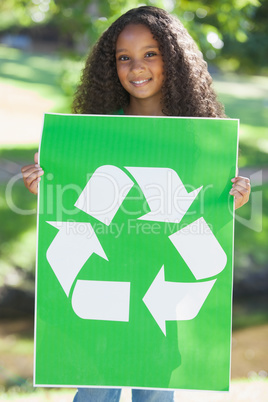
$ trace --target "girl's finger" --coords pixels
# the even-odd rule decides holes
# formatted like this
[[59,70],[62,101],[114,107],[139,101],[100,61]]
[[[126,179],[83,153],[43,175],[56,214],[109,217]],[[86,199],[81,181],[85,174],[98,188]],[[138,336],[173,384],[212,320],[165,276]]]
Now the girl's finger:
[[237,196],[236,194],[234,200],[235,209],[239,208],[245,204],[248,200],[243,197],[239,192]]
[[22,173],[26,172],[27,170],[32,169],[36,166],[32,164],[31,165],[27,165],[22,167],[21,170]]
[[229,194],[234,196],[235,202],[235,209],[236,209],[244,205],[249,199],[251,188],[250,184],[250,180],[248,178],[240,176],[238,176],[230,180],[233,182],[232,188],[229,193]]
[[45,173],[44,172],[40,167],[38,167],[34,166],[36,165],[29,165],[28,167],[24,167],[25,169],[22,168],[22,174],[24,178],[26,178],[31,175],[33,174],[37,174],[39,176]]
[[236,188],[238,186],[242,187],[248,190],[250,189],[250,182],[248,182],[244,180],[239,180],[235,182],[232,186],[234,188]]
[[36,152],[34,156],[34,161],[37,165],[38,163],[38,152]]
[[41,178],[40,176],[36,177],[37,176],[33,175],[25,179],[24,182],[25,186],[29,189],[29,191],[35,194],[37,194],[37,184],[40,182]]
[[21,170],[22,174],[23,173],[33,170],[31,171],[40,169],[42,170],[43,169],[39,166],[41,165],[35,164],[30,164],[32,165],[27,165],[22,167]]
[[31,182],[30,186],[28,188],[30,192],[36,195],[37,195],[38,191],[38,183],[40,182],[41,178],[42,177],[38,177],[38,178]]
[[23,181],[26,187],[29,187],[32,182],[37,179],[43,175],[43,172],[33,172],[33,173],[27,176],[25,176],[23,177]]
[[242,194],[250,193],[249,192],[249,188],[247,186],[239,185],[241,184],[234,186],[231,190],[237,191],[241,193]]
[[246,200],[250,199],[249,198],[249,192],[242,190],[233,189],[230,191],[230,195],[232,195],[236,198],[240,198],[242,197]]
[[246,177],[238,176],[230,180],[234,183],[241,182],[242,182],[246,184],[247,186],[247,184],[250,185],[250,179]]
[[25,175],[23,178],[24,182],[25,182],[29,185],[30,183],[38,178],[43,175],[44,172],[40,170],[36,171],[34,171],[30,174],[29,175]]
[[250,191],[246,190],[244,187],[240,187],[240,189],[232,188],[230,192],[229,193],[234,196],[235,204],[235,209],[236,209],[244,205],[249,199]]

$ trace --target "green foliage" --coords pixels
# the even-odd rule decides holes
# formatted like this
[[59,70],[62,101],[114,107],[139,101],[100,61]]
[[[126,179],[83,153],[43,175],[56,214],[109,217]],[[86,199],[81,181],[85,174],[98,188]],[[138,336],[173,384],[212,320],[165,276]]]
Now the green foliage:
[[[224,1],[218,0],[202,2],[182,0],[177,2],[174,11],[179,17],[199,45],[206,59],[222,68],[230,70],[237,70],[249,73],[258,72],[267,65],[268,56],[267,26],[264,22],[268,16],[268,4],[267,0],[260,1],[256,0],[228,0]],[[216,34],[209,37],[210,32]],[[225,62],[229,59],[229,63]]]
[[13,27],[27,27],[32,25],[36,23],[43,23],[47,22],[51,19],[52,15],[57,12],[57,7],[53,1],[41,0],[34,0],[30,1],[26,0],[2,0],[0,4],[0,30],[4,30]]
[[[142,4],[158,6],[163,8],[179,17],[198,44],[204,55],[205,59],[224,69],[243,71],[249,73],[267,72],[268,50],[268,43],[267,39],[268,29],[268,0],[222,0],[205,1],[195,0],[191,1],[185,0],[145,0]],[[52,24],[57,27],[59,34],[61,38],[70,37],[75,44],[76,49],[84,54],[92,45],[106,28],[117,18],[127,10],[140,5],[139,0],[79,0],[75,1],[67,0],[33,0],[29,1],[23,0],[2,0],[0,4],[0,32],[9,29],[15,32],[19,32],[21,27],[38,26],[43,26],[48,23]]]

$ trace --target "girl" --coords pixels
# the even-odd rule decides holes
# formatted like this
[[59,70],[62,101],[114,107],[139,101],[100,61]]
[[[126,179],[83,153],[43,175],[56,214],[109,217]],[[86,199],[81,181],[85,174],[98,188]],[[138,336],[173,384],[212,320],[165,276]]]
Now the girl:
[[[165,11],[155,7],[143,6],[138,8],[130,10],[113,23],[102,35],[87,60],[80,84],[76,92],[73,104],[73,113],[86,114],[118,114],[151,116],[225,117],[222,105],[217,101],[216,96],[211,86],[212,80],[207,70],[207,65],[193,40],[178,19],[170,15]],[[75,402],[86,401],[119,401],[121,390],[113,389],[79,389],[75,397]],[[238,176],[232,179],[233,184],[230,194],[235,197],[235,208],[240,207],[248,201],[250,192],[250,186],[249,179]],[[39,182],[44,171],[39,167],[36,153],[35,158],[35,165],[29,165],[22,168],[23,179],[26,187],[33,193],[37,194]],[[159,401],[164,402],[173,400],[173,391],[132,390],[133,401]]]

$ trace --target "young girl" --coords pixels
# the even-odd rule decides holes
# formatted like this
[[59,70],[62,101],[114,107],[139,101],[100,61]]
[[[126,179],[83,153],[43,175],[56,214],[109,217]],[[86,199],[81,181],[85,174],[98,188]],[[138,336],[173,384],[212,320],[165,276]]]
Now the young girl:
[[[160,8],[143,6],[127,12],[118,19],[103,33],[86,62],[82,77],[81,83],[76,92],[73,104],[73,113],[86,114],[118,114],[150,116],[225,117],[222,105],[217,101],[216,96],[211,86],[212,80],[207,70],[207,65],[193,40],[179,20]],[[117,389],[79,389],[75,397],[75,402],[88,401],[100,402],[105,401],[119,401],[121,391]],[[232,179],[233,184],[230,192],[235,198],[235,208],[240,207],[248,201],[250,192],[250,186],[249,179],[238,176]],[[32,193],[37,194],[39,181],[44,172],[39,165],[35,154],[35,164],[23,167],[22,172],[25,185]],[[132,390],[132,401],[173,401],[173,391]]]

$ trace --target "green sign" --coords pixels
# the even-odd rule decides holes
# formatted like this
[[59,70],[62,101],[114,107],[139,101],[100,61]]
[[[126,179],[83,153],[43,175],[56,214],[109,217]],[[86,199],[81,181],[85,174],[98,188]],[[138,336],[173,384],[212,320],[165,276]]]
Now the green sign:
[[143,388],[228,390],[230,373],[230,355],[233,248],[233,199],[229,194],[236,167],[238,121],[227,119],[111,116],[61,115],[46,114],[40,149],[40,163],[45,172],[40,184],[39,196],[35,357],[35,385],[63,386],[138,387]]

